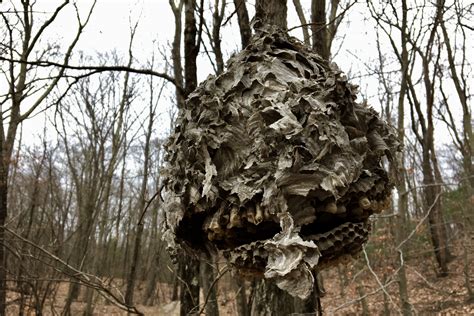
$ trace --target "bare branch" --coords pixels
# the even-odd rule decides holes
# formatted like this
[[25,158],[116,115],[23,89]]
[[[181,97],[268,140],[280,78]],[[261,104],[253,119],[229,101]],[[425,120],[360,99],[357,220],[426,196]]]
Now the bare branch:
[[32,241],[25,238],[15,232],[7,227],[4,227],[5,231],[9,233],[16,238],[38,250],[64,268],[59,271],[72,277],[82,284],[97,290],[100,295],[121,309],[134,314],[143,315],[136,307],[126,305],[119,290],[116,287],[115,289],[119,294],[115,294],[103,283],[101,279],[96,276],[88,274],[70,265],[63,260]]

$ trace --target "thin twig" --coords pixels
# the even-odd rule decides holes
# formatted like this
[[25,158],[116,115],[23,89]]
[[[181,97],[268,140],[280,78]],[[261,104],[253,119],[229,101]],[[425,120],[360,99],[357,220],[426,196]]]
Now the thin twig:
[[154,193],[154,194],[146,203],[146,205],[142,211],[142,212],[139,219],[138,224],[139,225],[141,225],[143,221],[145,215],[148,209],[154,200],[154,199],[160,195],[160,190],[159,190]]
[[[216,284],[219,279],[229,271],[230,271],[230,268],[227,266],[223,268],[223,269],[214,280],[211,285],[206,295],[206,297],[202,307],[201,308],[198,314],[199,315],[201,315],[204,311],[213,288]],[[190,313],[195,309],[193,308],[194,309],[190,311]]]
[[[319,31],[328,26],[336,22],[340,17],[344,16],[347,11],[355,4],[358,2],[356,1],[355,1],[349,5],[335,17],[332,20],[325,24],[320,26],[320,28],[316,30]],[[288,32],[298,28],[310,26],[317,24],[319,23],[308,23],[304,24],[298,25],[288,29]]]
[[[144,315],[136,307],[127,305],[122,298],[117,297],[110,289],[104,286],[100,278],[94,275],[88,274],[75,268],[60,258],[30,240],[23,237],[7,227],[3,226],[4,230],[20,240],[38,250],[64,267],[70,270],[72,272],[61,271],[53,266],[53,268],[58,271],[76,279],[82,284],[93,289],[97,290],[100,295],[121,309],[133,314]],[[40,260],[40,259],[34,257],[30,255],[32,258]],[[122,296],[118,289],[116,289],[119,293],[120,296]]]
[[[346,302],[343,304],[336,307],[335,309],[331,310],[332,313],[344,308],[348,306],[359,302],[369,296],[376,294],[383,289],[383,287],[379,287],[371,292],[367,293],[364,295],[350,301]],[[396,280],[392,280],[384,285],[387,287],[393,283],[397,281]]]
[[398,306],[393,300],[391,296],[386,289],[386,284],[382,284],[381,280],[378,277],[378,276],[372,268],[365,248],[365,245],[363,245],[362,249],[365,258],[366,264],[369,270],[374,277],[379,286],[385,294],[389,299],[393,306],[396,307],[397,310],[399,314],[402,314]]
[[426,279],[424,276],[413,267],[406,265],[406,267],[407,267],[415,273],[419,278],[423,280],[428,287],[429,288],[440,293],[447,295],[451,295],[454,293],[449,292],[437,287]]
[[177,83],[174,78],[169,75],[165,73],[159,72],[149,69],[138,69],[130,67],[117,65],[112,66],[100,65],[93,66],[81,65],[81,66],[65,64],[44,60],[26,61],[1,57],[0,55],[0,61],[5,61],[15,63],[24,64],[42,67],[58,67],[63,69],[76,70],[83,70],[92,71],[94,74],[97,73],[109,71],[122,71],[139,74],[151,75],[159,77],[164,79],[174,84],[178,89],[183,89]]
[[420,220],[416,226],[404,240],[394,249],[399,250],[400,250],[403,245],[414,235],[419,228],[429,216],[431,212],[436,204],[441,195],[441,193],[440,193],[436,196],[435,200],[427,211],[424,217]]
[[448,186],[453,185],[451,186],[457,185],[462,181],[468,180],[474,177],[474,176],[470,176],[466,177],[460,178],[458,182],[444,183],[435,183],[423,184],[415,186],[404,192],[400,193],[400,195],[406,195],[410,193],[412,191],[421,188],[436,186]]

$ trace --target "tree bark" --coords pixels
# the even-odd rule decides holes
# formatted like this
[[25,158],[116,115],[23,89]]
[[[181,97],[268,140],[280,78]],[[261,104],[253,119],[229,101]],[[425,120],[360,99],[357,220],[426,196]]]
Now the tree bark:
[[221,33],[220,35],[222,21],[225,13],[225,6],[226,4],[224,0],[219,7],[220,0],[215,0],[213,18],[212,37],[213,45],[212,45],[215,56],[217,68],[217,74],[221,74],[224,69],[224,63],[222,51],[221,46]]
[[365,293],[364,286],[360,284],[359,283],[356,287],[357,292],[359,296],[359,297],[363,298],[360,301],[362,311],[360,315],[365,316],[371,315],[369,313],[369,308],[367,302],[367,301],[365,298]]
[[[406,0],[402,0],[402,19],[401,42],[402,49],[401,56],[401,81],[399,97],[398,101],[397,130],[400,144],[404,144],[405,138],[405,128],[404,124],[405,106],[405,101],[407,86],[408,67],[409,65],[407,43],[407,18],[408,10]],[[406,234],[406,228],[408,209],[408,197],[406,185],[405,155],[403,150],[399,156],[398,166],[393,166],[396,179],[396,186],[398,194],[397,206],[398,210],[398,216],[396,220],[397,226],[395,234],[395,238],[397,245],[404,241]],[[402,247],[397,257],[399,266],[398,275],[398,282],[400,299],[402,306],[402,311],[404,316],[411,316],[411,306],[408,295],[408,285],[403,257],[405,247]]]
[[265,279],[256,283],[253,297],[252,295],[251,315],[267,316],[271,316],[278,312],[278,315],[289,315],[294,313],[294,298],[284,291],[280,289],[274,284],[272,280],[265,280]]
[[329,54],[330,54],[328,46],[328,37],[326,24],[326,0],[312,0],[311,8],[312,30],[312,35],[313,49],[325,59],[329,59]]
[[[8,211],[7,206],[8,190],[7,179],[8,179],[6,162],[5,156],[3,150],[0,154],[0,220],[0,315],[6,315],[6,296],[7,262],[7,257],[5,249],[5,235],[4,224],[5,226]],[[0,148],[2,148],[4,144],[0,144]]]
[[202,286],[203,293],[204,297],[208,296],[208,300],[205,307],[206,311],[206,316],[218,316],[219,312],[217,298],[217,284],[213,284],[216,276],[213,268],[207,261],[202,261],[200,265],[200,270]]
[[310,41],[311,38],[309,32],[309,26],[306,19],[300,0],[293,0],[293,3],[302,27],[304,43],[309,46],[311,44]]
[[[286,292],[281,290],[270,280],[261,280],[253,284],[255,285],[252,290],[253,294],[251,297],[252,303],[250,304],[251,308],[251,315],[273,315],[277,310],[280,315],[287,315],[294,312],[294,298]],[[259,20],[264,25],[273,25],[285,30],[287,29],[287,5],[286,0],[256,0],[256,7],[255,20]]]
[[[185,0],[184,8],[185,12],[184,47],[184,59],[185,63],[184,72],[184,97],[186,98],[197,86],[197,56],[199,52],[202,31],[203,17],[202,13],[203,5],[201,0],[199,28],[198,30],[195,16],[196,0]],[[199,276],[200,264],[199,260],[183,252],[180,257],[179,263],[180,289],[180,315],[184,316],[199,307]]]
[[196,7],[196,0],[185,0],[185,18],[184,41],[184,59],[185,63],[184,74],[184,79],[185,85],[184,89],[186,98],[197,86],[197,64],[196,60],[199,50],[199,44],[200,38],[198,38],[198,32],[196,24],[196,20],[194,12]]
[[[463,166],[465,173],[466,179],[465,183],[467,184],[469,193],[472,194],[474,187],[474,168],[472,164],[473,159],[472,159],[474,144],[472,117],[471,109],[468,103],[468,95],[466,78],[463,76],[464,72],[459,73],[456,63],[450,37],[443,17],[441,17],[440,24],[446,49],[450,74],[460,103],[462,107],[463,117],[462,121],[463,131],[463,136],[461,149],[461,153],[463,157]],[[438,0],[436,5],[444,10],[445,0]],[[463,47],[461,63],[464,65],[465,61],[466,49],[467,48]],[[462,36],[465,36],[464,31]],[[446,102],[446,107],[449,107]]]
[[288,29],[287,28],[287,0],[257,0],[255,5],[256,9],[255,18],[256,20],[260,20],[263,24],[267,24],[276,26],[284,30]]
[[[436,154],[434,150],[434,125],[433,118],[434,96],[434,82],[430,79],[431,49],[434,39],[437,23],[434,24],[427,46],[426,52],[423,56],[419,50],[422,59],[423,71],[423,82],[425,87],[427,112],[426,115],[426,131],[423,135],[422,148],[422,165],[425,201],[425,211],[430,212],[428,219],[430,224],[431,237],[435,254],[440,269],[439,276],[445,276],[449,273],[447,265],[450,256],[448,246],[445,222],[443,218],[441,200],[441,183],[436,183],[436,177],[435,172],[436,164],[432,163],[436,161]],[[436,20],[439,24],[440,19],[439,15],[443,9],[438,7]],[[419,114],[421,109],[416,109]]]
[[250,316],[248,304],[246,294],[246,290],[245,281],[237,275],[233,277],[233,279],[234,289],[236,293],[236,299],[237,311],[239,316]]
[[134,302],[134,294],[135,286],[140,259],[140,252],[142,248],[142,242],[144,227],[144,221],[145,213],[147,210],[147,193],[149,173],[151,138],[153,131],[153,127],[156,108],[154,100],[154,95],[153,82],[150,78],[150,102],[148,118],[148,125],[145,136],[145,141],[143,155],[144,159],[143,166],[143,173],[137,210],[138,210],[138,219],[136,227],[136,232],[130,270],[128,276],[125,297],[125,303],[130,306],[133,306]]
[[235,9],[236,9],[239,27],[240,30],[241,40],[242,49],[246,47],[249,44],[251,36],[251,31],[248,12],[246,7],[245,0],[234,0]]
[[200,290],[199,283],[199,270],[200,264],[199,260],[191,256],[187,255],[180,256],[179,266],[180,270],[179,269],[180,280],[177,282],[181,282],[180,287],[180,315],[183,316],[187,315],[193,312],[197,313],[199,306],[199,294]]
[[[38,76],[37,67],[28,67],[27,62],[31,55],[41,56],[50,54],[47,48],[43,50],[38,49],[38,43],[42,42],[47,29],[67,5],[70,1],[64,1],[55,8],[53,14],[49,14],[41,23],[35,24],[34,2],[27,0],[18,5],[13,2],[13,15],[20,21],[12,22],[9,17],[1,12],[3,24],[1,28],[5,41],[1,52],[11,57],[3,70],[8,82],[7,91],[2,90],[2,94],[5,98],[0,116],[0,315],[6,315],[6,301],[7,257],[5,246],[5,231],[4,226],[8,216],[8,179],[13,149],[16,139],[19,124],[28,118],[43,102],[52,92],[65,73],[65,67],[61,67],[55,72],[50,73],[45,77]],[[77,30],[73,35],[73,40],[62,53],[58,52],[58,56],[62,54],[64,56],[61,65],[67,65],[76,44],[85,26],[88,22],[92,9],[92,7],[85,19],[79,23]],[[30,92],[37,88],[33,85],[41,81],[45,89],[31,97]]]
[[[175,30],[171,54],[172,52],[173,71],[174,79],[176,83],[179,87],[183,88],[183,72],[181,60],[181,44],[182,22],[181,16],[184,4],[184,0],[179,1],[178,5],[176,5],[174,0],[170,0],[169,2],[173,12],[175,21]],[[176,88],[176,101],[178,109],[184,106],[185,97],[182,89]]]

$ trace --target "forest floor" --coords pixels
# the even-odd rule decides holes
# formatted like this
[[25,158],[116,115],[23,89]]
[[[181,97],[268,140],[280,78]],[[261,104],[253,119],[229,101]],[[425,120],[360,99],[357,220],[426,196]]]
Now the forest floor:
[[[325,294],[321,301],[325,315],[362,315],[364,303],[370,315],[383,315],[384,309],[390,311],[391,315],[399,314],[400,308],[397,283],[394,281],[396,272],[387,265],[369,266],[357,263],[361,266],[350,266],[335,268],[325,271],[323,275]],[[449,268],[450,274],[446,277],[440,278],[436,276],[435,264],[431,256],[413,258],[406,262],[406,269],[409,286],[409,298],[417,315],[474,315],[474,302],[466,302],[467,294],[463,270],[463,257],[460,249],[454,249],[455,258],[450,264]],[[137,305],[138,309],[146,315],[179,315],[179,301],[170,301],[171,293],[170,286],[163,284],[158,287],[156,303],[161,302],[158,306],[151,306]],[[220,315],[236,315],[236,304],[233,292],[226,287],[230,282],[230,278],[223,277],[219,283],[218,296]],[[67,293],[67,284],[60,286],[55,301],[46,304],[42,315],[60,315]],[[96,305],[94,315],[127,315],[122,311],[116,307],[99,301]],[[72,306],[72,315],[81,315],[85,308],[85,303],[75,302]],[[10,304],[7,315],[18,315],[18,308]],[[474,277],[474,268],[471,264],[469,274]],[[383,290],[379,283],[388,283]],[[140,294],[136,299],[140,301]],[[204,301],[201,294],[201,302]],[[365,297],[365,301],[360,298]]]
[[[406,273],[409,286],[408,291],[409,299],[417,315],[474,315],[474,302],[467,302],[467,291],[465,284],[463,258],[460,253],[455,253],[456,256],[449,266],[449,276],[441,278],[436,276],[435,263],[432,257],[420,257],[406,262]],[[373,273],[366,265],[355,283],[353,276],[345,287],[341,285],[341,280],[337,268],[327,272],[324,281],[325,288],[327,293],[321,300],[323,309],[327,315],[362,315],[364,302],[360,298],[364,296],[369,315],[384,315],[384,310],[388,310],[392,316],[401,313],[401,307],[398,291],[398,283],[390,280],[396,279],[396,271],[386,267],[372,267]],[[474,266],[470,266],[471,283],[474,275]],[[378,283],[389,284],[383,288]],[[362,269],[349,269],[349,271],[359,271]]]

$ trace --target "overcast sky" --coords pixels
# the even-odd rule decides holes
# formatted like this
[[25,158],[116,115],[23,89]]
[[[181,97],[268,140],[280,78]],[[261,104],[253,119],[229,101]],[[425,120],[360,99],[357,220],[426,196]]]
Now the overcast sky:
[[[138,20],[138,27],[133,45],[133,53],[136,60],[135,68],[146,65],[153,53],[158,54],[159,49],[169,55],[170,51],[167,47],[172,40],[174,31],[174,18],[167,0],[98,0],[91,19],[76,48],[88,55],[94,55],[98,52],[104,53],[114,50],[126,57],[130,38],[130,29]],[[360,85],[361,90],[375,109],[380,110],[378,102],[378,79],[373,76],[360,78],[357,75],[367,73],[366,65],[377,58],[375,29],[366,12],[365,1],[353,6],[340,28],[332,49],[335,56],[334,61],[351,77],[357,77],[352,82]],[[74,34],[77,24],[73,7],[71,5],[68,10],[62,13],[55,22],[48,34],[51,39],[64,43],[68,43]],[[239,49],[240,39],[235,16],[222,30],[222,42],[225,60]],[[37,2],[38,14],[50,15],[59,1],[49,0],[41,0]],[[203,53],[200,58],[198,77],[200,81],[204,79],[213,71],[206,57]],[[288,1],[288,23],[289,27],[300,24],[293,7],[292,1]],[[36,118],[27,122],[25,129],[25,136],[38,131],[38,124],[42,125],[40,119]],[[84,19],[92,0],[82,0],[77,2]],[[310,0],[301,0],[307,11],[310,7]],[[234,8],[232,1],[228,1],[228,13],[232,12]],[[301,37],[301,30],[297,29],[292,34]],[[252,1],[249,5],[249,12],[253,15]],[[169,126],[167,122],[163,121],[164,126]],[[308,20],[310,13],[306,11]],[[162,71],[159,66],[155,70]],[[387,52],[392,48],[387,47]]]
[[[164,47],[172,41],[174,29],[174,18],[167,0],[98,0],[91,19],[77,47],[88,54],[92,54],[96,51],[101,52],[116,50],[126,55],[130,36],[130,27],[139,21],[137,33],[134,42],[134,54],[138,62],[145,64],[157,47]],[[348,17],[341,26],[339,34],[352,36],[338,37],[332,49],[338,51],[334,59],[345,71],[354,70],[354,55],[364,61],[374,50],[375,33],[372,26],[368,26],[361,12],[365,6],[364,2],[353,6]],[[51,39],[61,39],[66,42],[74,33],[76,25],[73,8],[71,7],[60,15],[51,30]],[[240,40],[235,16],[224,28],[222,37],[224,53],[228,56],[239,49]],[[53,11],[59,1],[51,0],[42,0],[37,3],[38,11],[42,11],[45,15]],[[288,23],[290,27],[300,24],[293,7],[292,1],[288,1]],[[82,0],[78,2],[83,18],[92,1],[88,0]],[[213,70],[205,65],[200,67],[200,80],[204,79]],[[309,10],[311,0],[301,0],[302,6]],[[230,14],[234,8],[232,1],[228,1],[227,9]],[[253,14],[253,0],[248,5],[251,17]],[[297,29],[291,33],[301,37],[301,29]],[[310,13],[306,11],[308,20]],[[341,42],[344,43],[341,49]],[[350,51],[346,48],[350,46]]]

